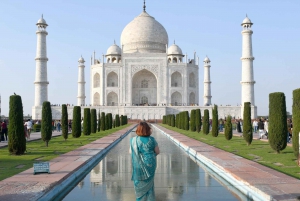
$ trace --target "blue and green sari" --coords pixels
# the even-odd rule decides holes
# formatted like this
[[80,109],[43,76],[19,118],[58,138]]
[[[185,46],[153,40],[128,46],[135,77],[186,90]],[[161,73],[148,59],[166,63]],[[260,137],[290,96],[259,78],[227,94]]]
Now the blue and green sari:
[[144,137],[136,136],[131,139],[131,144],[132,166],[132,179],[134,183],[134,187],[136,196],[136,201],[155,201],[154,182],[154,178],[156,167],[156,155],[154,149],[157,145],[155,138],[151,137]]

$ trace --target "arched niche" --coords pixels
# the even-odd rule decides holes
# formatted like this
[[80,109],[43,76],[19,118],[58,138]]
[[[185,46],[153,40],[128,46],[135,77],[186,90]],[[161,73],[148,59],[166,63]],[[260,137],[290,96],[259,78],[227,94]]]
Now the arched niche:
[[195,99],[195,93],[193,92],[191,92],[189,96],[189,99],[190,105],[194,105],[196,100]]
[[96,106],[100,105],[100,94],[97,92],[96,92],[93,97],[93,105]]
[[181,73],[180,73],[176,71],[176,72],[173,73],[171,77],[171,87],[182,87],[182,77]]
[[107,87],[118,87],[118,75],[114,72],[110,72],[107,76]]
[[174,106],[178,106],[182,105],[182,97],[181,93],[178,92],[174,92],[171,96],[171,104]]
[[194,73],[190,73],[189,76],[189,87],[196,87],[195,73],[194,75]]
[[110,106],[117,106],[118,104],[118,95],[114,92],[110,92],[107,96],[107,105]]
[[93,84],[94,88],[96,88],[100,87],[100,77],[99,73],[96,73],[93,78]]

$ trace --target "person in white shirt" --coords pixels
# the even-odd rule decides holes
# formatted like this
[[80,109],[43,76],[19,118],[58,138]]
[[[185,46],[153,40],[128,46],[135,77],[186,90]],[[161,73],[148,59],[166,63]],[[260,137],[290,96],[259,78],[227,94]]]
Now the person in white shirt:
[[30,139],[30,136],[32,128],[32,123],[30,119],[29,118],[27,122],[25,122],[24,126],[28,127],[27,128],[27,139]]
[[253,124],[254,132],[257,133],[258,127],[258,121],[255,119],[253,122]]
[[268,140],[268,119],[266,119],[264,123],[264,126],[265,134],[267,137]]

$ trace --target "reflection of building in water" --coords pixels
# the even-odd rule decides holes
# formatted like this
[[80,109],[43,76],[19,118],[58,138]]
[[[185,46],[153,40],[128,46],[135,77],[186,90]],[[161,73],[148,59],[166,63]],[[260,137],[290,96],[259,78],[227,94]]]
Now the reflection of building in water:
[[77,186],[81,189],[83,188],[84,184],[84,178],[83,180],[79,182]]
[[[161,147],[161,153],[157,158],[157,167],[155,179],[155,188],[156,196],[160,197],[160,198],[176,200],[184,193],[195,190],[200,188],[200,167],[179,149],[170,142]],[[108,154],[92,171],[90,175],[91,186],[96,188],[96,186],[101,185],[100,188],[105,189],[107,200],[115,201],[118,200],[135,200],[135,196],[134,192],[133,183],[131,180],[132,171],[131,162],[131,156],[128,152],[129,144],[127,140],[127,144],[123,144],[122,147],[118,147],[118,149],[112,149]],[[159,136],[154,137],[163,144],[163,138],[161,142]]]

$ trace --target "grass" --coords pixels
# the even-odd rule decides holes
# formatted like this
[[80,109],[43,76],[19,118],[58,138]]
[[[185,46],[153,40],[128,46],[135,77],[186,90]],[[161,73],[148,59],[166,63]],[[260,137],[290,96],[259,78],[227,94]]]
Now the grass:
[[201,132],[200,133],[182,130],[175,127],[173,127],[163,124],[159,124],[166,128],[177,132],[207,144],[242,157],[251,160],[268,167],[298,179],[300,179],[300,167],[297,166],[297,159],[294,155],[292,147],[288,147],[279,154],[278,154],[273,150],[267,142],[257,140],[253,140],[251,145],[248,147],[245,141],[242,137],[234,137],[228,142],[223,134],[219,134],[219,137],[214,137],[210,134],[206,135]]
[[71,151],[96,140],[103,137],[129,126],[130,124],[111,129],[106,131],[102,131],[95,134],[92,134],[88,136],[81,135],[81,138],[73,138],[71,134],[69,134],[69,138],[65,141],[62,136],[54,137],[49,141],[49,147],[46,147],[44,142],[41,140],[27,142],[27,152],[23,155],[18,156],[12,155],[8,152],[8,148],[6,147],[0,149],[0,181],[7,178],[19,173],[32,167],[33,167],[33,163],[39,162],[43,162],[48,161],[57,157],[60,155]]

